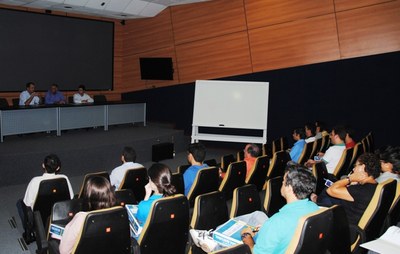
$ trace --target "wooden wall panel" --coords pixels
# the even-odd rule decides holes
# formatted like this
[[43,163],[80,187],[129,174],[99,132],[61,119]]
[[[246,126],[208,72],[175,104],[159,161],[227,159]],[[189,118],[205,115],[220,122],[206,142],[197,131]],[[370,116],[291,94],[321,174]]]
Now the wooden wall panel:
[[243,2],[243,0],[216,0],[212,1],[171,7],[172,20],[173,24],[174,36],[176,45],[193,41],[220,36],[224,34],[228,34],[236,32],[243,31],[247,28],[246,23]]
[[356,57],[400,50],[400,1],[396,1],[386,3],[337,13],[337,20],[341,54],[342,58]]
[[348,10],[356,8],[364,7],[377,4],[387,2],[392,1],[394,0],[334,0],[335,4],[335,8],[336,12],[345,11],[343,10]]
[[247,21],[248,28],[251,29],[281,23],[327,14],[334,12],[333,0],[284,0],[286,1],[278,0],[271,0],[267,1],[263,0],[244,0],[246,9]]
[[131,20],[126,21],[126,25],[124,27],[125,36],[124,39],[124,52],[126,55],[130,55],[162,48],[170,47],[174,46],[171,20],[170,9],[168,8],[154,18],[150,18]]
[[[147,52],[129,56],[125,57],[123,67],[123,74],[124,72],[123,81],[123,85],[119,87],[119,92],[124,92],[159,87],[168,86],[176,84],[179,84],[179,75],[175,53],[174,47],[169,47]],[[173,61],[174,73],[174,80],[168,81],[146,80],[148,81],[141,80],[140,75],[140,69],[139,58],[141,57],[171,57]]]
[[181,83],[191,82],[197,79],[210,79],[252,72],[248,41],[248,37],[246,32],[236,33],[212,38],[176,46],[176,52],[178,63],[180,79]]
[[283,68],[321,62],[335,60],[339,59],[339,51],[336,27],[335,18],[334,14],[327,15],[286,23],[257,29],[249,30],[249,36],[253,67],[253,71],[259,71]]

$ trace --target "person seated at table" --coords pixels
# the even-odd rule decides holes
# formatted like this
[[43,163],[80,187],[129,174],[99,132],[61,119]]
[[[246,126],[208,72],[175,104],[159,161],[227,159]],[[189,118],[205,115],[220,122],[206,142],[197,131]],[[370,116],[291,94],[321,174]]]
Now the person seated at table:
[[45,104],[65,104],[66,102],[63,93],[58,90],[58,85],[56,84],[52,84],[45,96]]
[[36,105],[40,104],[40,94],[36,92],[35,91],[35,83],[33,82],[28,82],[26,85],[26,90],[20,93],[19,100],[19,106],[29,106]]
[[143,226],[146,221],[151,209],[153,202],[161,198],[174,195],[176,192],[175,186],[171,184],[171,170],[166,165],[159,163],[155,163],[148,169],[149,183],[145,187],[146,194],[145,195],[144,200],[140,201],[138,205],[138,209],[136,217],[141,225]]
[[94,102],[93,98],[92,98],[86,93],[85,92],[86,90],[84,85],[79,85],[78,89],[78,93],[75,93],[73,96],[73,101],[75,104],[79,104],[92,103]]
[[116,198],[109,181],[105,178],[100,176],[96,176],[89,179],[86,184],[84,190],[83,197],[84,207],[84,211],[76,213],[72,220],[66,225],[64,232],[62,236],[59,248],[61,254],[68,254],[72,253],[74,246],[78,240],[87,215],[89,211],[91,211],[113,207],[116,203]]

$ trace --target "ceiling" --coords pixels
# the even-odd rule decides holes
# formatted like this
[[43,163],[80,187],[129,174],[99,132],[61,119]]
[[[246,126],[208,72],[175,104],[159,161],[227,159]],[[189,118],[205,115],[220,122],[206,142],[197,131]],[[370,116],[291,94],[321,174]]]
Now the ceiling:
[[207,0],[0,0],[0,4],[30,8],[34,8],[53,11],[60,11],[70,13],[84,14],[86,15],[119,19],[127,19],[151,17],[155,16],[169,6],[199,2],[209,1]]

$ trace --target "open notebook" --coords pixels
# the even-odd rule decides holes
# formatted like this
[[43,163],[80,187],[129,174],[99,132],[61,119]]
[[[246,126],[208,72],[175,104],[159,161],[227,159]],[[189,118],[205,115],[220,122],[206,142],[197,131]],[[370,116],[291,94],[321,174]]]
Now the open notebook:
[[360,245],[362,247],[375,252],[387,254],[396,254],[400,253],[400,228],[395,226],[390,226],[387,230],[381,237],[377,239]]

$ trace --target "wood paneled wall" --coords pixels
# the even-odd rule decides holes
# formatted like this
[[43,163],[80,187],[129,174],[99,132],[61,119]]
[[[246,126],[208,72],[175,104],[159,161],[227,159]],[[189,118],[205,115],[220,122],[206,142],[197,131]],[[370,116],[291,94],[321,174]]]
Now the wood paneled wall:
[[[127,20],[124,25],[115,19],[114,80],[114,92],[102,92],[111,100],[118,100],[121,93],[125,92],[192,82],[198,79],[210,79],[316,63],[396,51],[400,51],[400,0],[267,0],[215,0],[206,2],[174,6],[166,9],[154,18]],[[139,57],[172,57],[174,66],[174,81],[144,81],[140,79]],[[17,94],[1,94],[8,98]],[[61,13],[57,15],[74,15]]]

